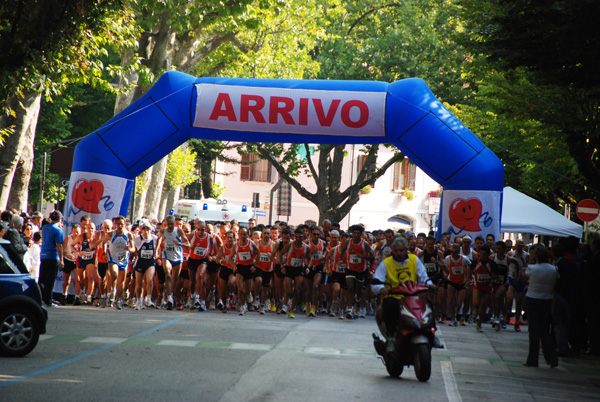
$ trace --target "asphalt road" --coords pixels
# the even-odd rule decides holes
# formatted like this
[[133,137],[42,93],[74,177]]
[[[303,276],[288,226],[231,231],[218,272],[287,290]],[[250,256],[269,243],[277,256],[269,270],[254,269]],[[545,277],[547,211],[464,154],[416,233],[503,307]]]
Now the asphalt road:
[[377,329],[373,317],[351,321],[325,317],[309,318],[299,314],[293,320],[281,315],[250,313],[243,317],[234,313],[149,310],[136,311],[126,308],[121,311],[80,306],[54,308],[49,311],[48,331],[34,351],[24,358],[0,358],[0,401],[166,401],[381,401],[385,400],[440,401],[482,400],[531,401],[597,400],[600,393],[600,358],[583,356],[561,360],[558,368],[541,367],[536,369],[523,367],[527,345],[526,326],[521,334],[508,329],[496,333],[487,325],[482,333],[476,333],[473,324],[462,327],[440,326],[439,335],[447,348],[433,351],[432,377],[426,384],[418,382],[411,367],[406,369],[399,379],[390,378],[374,352],[370,334]]

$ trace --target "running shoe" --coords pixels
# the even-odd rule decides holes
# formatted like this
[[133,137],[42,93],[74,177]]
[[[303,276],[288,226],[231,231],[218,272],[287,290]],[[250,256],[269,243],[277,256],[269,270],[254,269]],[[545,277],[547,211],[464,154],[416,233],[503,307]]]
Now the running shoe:
[[294,319],[295,317],[293,311],[290,310],[288,313],[288,318]]
[[352,309],[350,308],[346,310],[346,318],[349,319],[353,319],[353,316]]
[[360,308],[358,316],[360,318],[365,318],[366,316],[366,308]]
[[501,327],[502,329],[506,329],[507,328],[506,324],[502,319],[501,323]]
[[217,309],[222,310],[224,309],[224,305],[222,300],[220,298],[219,301],[217,305]]
[[116,303],[116,308],[119,310],[121,310],[123,306],[123,301],[122,299],[118,299]]
[[285,314],[289,311],[288,310],[287,304],[283,304],[281,310],[280,309],[281,314]]
[[63,306],[67,304],[67,297],[64,293],[61,297],[60,304],[63,305]]
[[518,323],[514,325],[514,330],[517,332],[521,332],[520,326]]
[[198,308],[199,311],[206,311],[206,305],[204,301],[202,301],[201,300],[200,305]]
[[271,312],[275,312],[277,311],[277,307],[275,302],[271,302],[270,310]]
[[92,299],[93,301],[92,295],[88,295],[87,298],[87,303],[91,305],[92,303]]
[[343,320],[344,320],[344,314],[343,310],[340,309],[338,317],[338,319]]
[[309,317],[316,317],[316,315],[314,307],[311,307],[309,313]]
[[246,305],[242,305],[240,308],[239,313],[239,315],[244,316],[246,313],[247,308]]
[[166,309],[168,310],[172,310],[173,308],[173,304],[174,304],[172,299],[170,297],[166,304]]
[[482,332],[482,329],[480,324],[478,322],[476,325],[476,331],[478,332]]
[[265,315],[267,310],[266,306],[263,306],[260,310],[260,314],[263,315]]
[[79,296],[76,296],[74,299],[73,305],[76,306],[82,305],[81,304],[81,300]]
[[334,311],[330,311],[329,313],[329,317],[336,317],[336,315]]
[[465,321],[466,320],[462,319],[460,321],[460,325],[462,326],[466,326]]

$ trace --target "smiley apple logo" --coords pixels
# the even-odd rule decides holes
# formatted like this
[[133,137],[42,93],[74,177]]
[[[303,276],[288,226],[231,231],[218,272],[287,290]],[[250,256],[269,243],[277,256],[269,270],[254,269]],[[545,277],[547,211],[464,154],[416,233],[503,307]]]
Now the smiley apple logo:
[[454,200],[450,206],[449,215],[451,223],[456,227],[469,232],[477,232],[482,230],[479,225],[479,221],[482,211],[482,206],[481,201],[477,198],[471,198],[466,200],[458,198]]
[[83,211],[90,213],[100,213],[98,206],[104,191],[104,185],[98,180],[94,180],[88,181],[84,179],[81,179],[76,182],[72,195],[73,205]]

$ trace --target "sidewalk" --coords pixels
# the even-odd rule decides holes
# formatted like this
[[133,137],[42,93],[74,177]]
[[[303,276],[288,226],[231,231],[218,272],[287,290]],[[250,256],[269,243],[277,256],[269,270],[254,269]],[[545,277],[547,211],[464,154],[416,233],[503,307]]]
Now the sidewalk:
[[555,400],[559,401],[570,400],[600,400],[600,356],[581,355],[567,358],[559,357],[559,367],[550,369],[540,353],[538,368],[524,367],[523,363],[527,358],[528,342],[527,325],[522,325],[520,334],[510,326],[497,332],[488,324],[484,324],[482,334],[475,331],[475,323],[457,327],[438,324],[438,335],[446,345],[446,349],[436,351],[431,355],[436,362],[450,362],[454,380],[456,384],[460,400],[477,400],[538,401]]

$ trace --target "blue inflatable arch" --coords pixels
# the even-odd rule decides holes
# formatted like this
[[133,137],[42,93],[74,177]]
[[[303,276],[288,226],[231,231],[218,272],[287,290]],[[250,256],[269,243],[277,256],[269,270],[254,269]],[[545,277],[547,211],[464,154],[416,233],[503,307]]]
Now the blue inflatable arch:
[[115,215],[127,213],[134,178],[154,164],[174,149],[191,138],[253,142],[355,144],[392,143],[426,173],[444,187],[441,228],[457,234],[484,232],[498,234],[503,176],[503,166],[499,159],[468,129],[440,103],[421,79],[408,79],[392,83],[357,81],[197,78],[178,72],[168,72],[141,98],[80,142],[76,148],[65,212],[67,224],[79,221],[80,215],[88,214],[97,222]]

